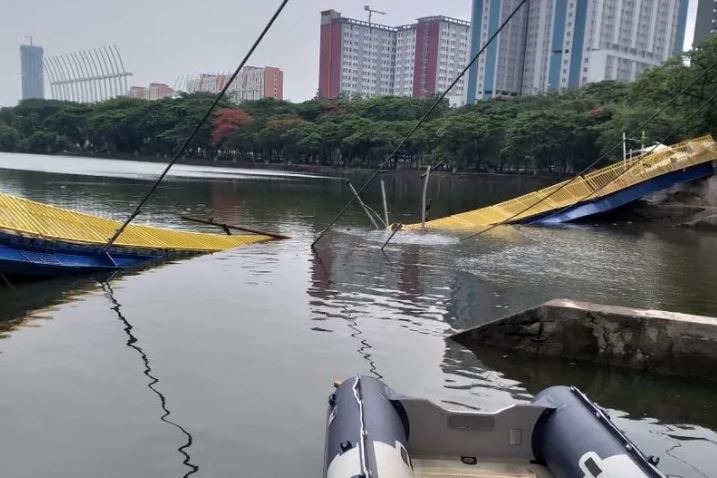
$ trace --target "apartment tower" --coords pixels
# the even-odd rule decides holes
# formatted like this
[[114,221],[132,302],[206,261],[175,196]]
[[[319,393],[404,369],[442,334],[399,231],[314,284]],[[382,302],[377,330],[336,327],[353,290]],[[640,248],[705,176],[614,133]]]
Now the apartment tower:
[[[319,77],[319,97],[337,97],[342,95],[371,97],[387,95],[420,97],[433,95],[445,90],[465,65],[468,59],[469,36],[470,24],[464,21],[443,16],[420,17],[416,23],[394,27],[369,23],[364,21],[343,17],[335,9],[321,12],[320,60]],[[460,81],[448,99],[454,104],[462,104],[465,98],[464,81]]]
[[21,69],[22,99],[35,98],[44,98],[44,89],[43,48],[35,45],[20,45]]
[[[681,52],[684,41],[687,16],[688,0],[530,0],[511,21],[508,27],[498,35],[497,41],[488,47],[482,58],[469,72],[468,102],[498,96],[530,95],[575,89],[587,84],[604,80],[633,81],[648,69],[664,62],[673,54]],[[471,50],[472,56],[484,45],[518,4],[519,0],[473,0]]]

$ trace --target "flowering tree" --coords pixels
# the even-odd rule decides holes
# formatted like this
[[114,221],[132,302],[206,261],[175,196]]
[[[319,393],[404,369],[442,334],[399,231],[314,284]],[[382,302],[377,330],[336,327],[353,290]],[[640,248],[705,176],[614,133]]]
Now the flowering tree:
[[252,123],[253,119],[249,114],[242,110],[237,108],[229,108],[218,110],[214,115],[211,121],[211,142],[214,147],[221,147],[241,128]]

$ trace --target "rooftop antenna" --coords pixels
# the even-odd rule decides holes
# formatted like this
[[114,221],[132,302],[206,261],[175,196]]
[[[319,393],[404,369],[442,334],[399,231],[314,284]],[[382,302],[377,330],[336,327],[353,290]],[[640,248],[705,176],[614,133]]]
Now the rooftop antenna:
[[33,44],[33,37],[31,36],[25,36],[25,40],[26,38],[29,42],[29,45],[32,46]]

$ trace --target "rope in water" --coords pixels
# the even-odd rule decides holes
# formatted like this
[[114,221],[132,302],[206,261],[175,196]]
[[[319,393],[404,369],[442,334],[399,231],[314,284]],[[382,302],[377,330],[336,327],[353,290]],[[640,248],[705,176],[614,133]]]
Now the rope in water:
[[134,210],[102,247],[99,251],[104,252],[113,244],[126,228],[140,212],[142,208],[153,194],[175,163],[182,157],[186,150],[201,128],[207,121],[212,113],[242,69],[274,23],[288,2],[288,0],[283,0],[267,23],[229,79],[221,90],[217,95],[211,105],[182,145],[160,175],[137,205]]
[[318,235],[310,246],[313,248],[341,217],[352,203],[354,202],[356,195],[360,195],[382,170],[387,163],[394,159],[407,140],[413,135],[440,103],[444,100],[447,95],[477,60],[480,56],[496,38],[518,12],[529,0],[522,0],[488,40],[442,94],[436,100],[422,117],[418,121],[414,126],[403,138],[390,154],[385,157],[378,166],[366,180],[357,191],[355,195],[350,198],[332,219],[329,223]]

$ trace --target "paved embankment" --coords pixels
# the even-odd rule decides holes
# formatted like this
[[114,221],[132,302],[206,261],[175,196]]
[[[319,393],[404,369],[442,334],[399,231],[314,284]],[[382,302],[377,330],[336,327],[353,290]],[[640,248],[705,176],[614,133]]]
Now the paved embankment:
[[452,339],[476,352],[482,346],[547,356],[560,357],[573,361],[588,361],[642,370],[649,372],[704,380],[717,381],[717,318],[653,310],[636,309],[556,299],[539,306],[453,335]]

